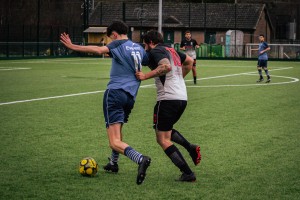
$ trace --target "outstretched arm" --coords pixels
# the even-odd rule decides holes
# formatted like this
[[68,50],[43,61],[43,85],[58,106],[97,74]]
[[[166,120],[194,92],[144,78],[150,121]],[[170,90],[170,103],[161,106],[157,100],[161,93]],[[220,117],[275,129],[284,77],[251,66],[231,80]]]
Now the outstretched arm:
[[142,72],[136,72],[136,77],[140,80],[144,80],[164,75],[171,71],[171,66],[169,60],[167,58],[163,58],[165,59],[160,60],[157,68],[145,74]]
[[109,51],[109,49],[105,46],[101,46],[103,47],[88,45],[90,46],[85,46],[77,45],[73,44],[68,34],[64,33],[62,33],[60,37],[60,42],[62,43],[68,48],[72,50],[80,52],[91,53],[99,55],[110,52]]

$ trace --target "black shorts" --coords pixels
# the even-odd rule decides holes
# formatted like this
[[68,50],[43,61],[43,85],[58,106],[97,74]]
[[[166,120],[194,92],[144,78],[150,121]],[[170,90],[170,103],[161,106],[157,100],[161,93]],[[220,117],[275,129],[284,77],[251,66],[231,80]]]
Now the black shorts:
[[187,105],[187,101],[181,100],[163,100],[157,102],[154,108],[153,123],[153,128],[160,131],[169,131],[173,129],[173,125],[179,120],[185,109]]
[[266,68],[267,66],[267,60],[258,60],[257,66],[260,67]]

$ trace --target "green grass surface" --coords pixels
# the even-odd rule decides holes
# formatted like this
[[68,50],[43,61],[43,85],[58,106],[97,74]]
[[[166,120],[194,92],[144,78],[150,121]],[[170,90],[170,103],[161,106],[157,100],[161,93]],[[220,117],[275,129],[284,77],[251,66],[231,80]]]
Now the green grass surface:
[[[200,144],[203,159],[200,166],[195,167],[186,151],[179,147],[197,177],[196,183],[179,183],[174,181],[180,174],[179,170],[174,166],[156,142],[152,126],[152,114],[156,96],[155,87],[141,87],[128,124],[124,126],[124,140],[137,150],[152,157],[152,163],[148,171],[145,182],[139,186],[135,184],[137,165],[122,155],[119,162],[120,170],[118,174],[108,174],[101,169],[95,178],[82,177],[78,171],[79,160],[87,156],[94,157],[100,166],[106,164],[111,151],[108,144],[102,111],[102,102],[103,92],[109,79],[110,60],[78,58],[64,59],[0,61],[0,103],[98,91],[98,93],[12,104],[0,105],[0,137],[1,160],[0,166],[1,182],[0,199],[300,199],[300,83],[295,81],[300,78],[300,62],[269,62],[272,78],[272,84],[257,84],[256,61],[215,61],[199,60],[197,66],[199,79],[196,88],[191,81],[191,74],[186,78],[187,82],[189,102],[185,113],[175,127],[191,142]],[[153,80],[146,80],[142,85],[153,84]]]

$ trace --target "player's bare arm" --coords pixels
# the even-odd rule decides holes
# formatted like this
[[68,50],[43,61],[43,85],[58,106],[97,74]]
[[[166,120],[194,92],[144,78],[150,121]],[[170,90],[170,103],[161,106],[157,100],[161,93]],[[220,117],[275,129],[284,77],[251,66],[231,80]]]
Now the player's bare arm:
[[146,80],[155,77],[162,76],[166,74],[171,71],[171,67],[170,63],[168,59],[164,58],[165,59],[160,60],[158,64],[158,67],[150,72],[149,72],[145,74],[142,72],[138,72],[136,73],[136,77],[140,80]]
[[108,53],[109,51],[109,49],[105,46],[100,47],[98,46],[85,46],[77,45],[73,44],[68,34],[64,33],[62,33],[60,37],[60,42],[64,44],[66,47],[72,50],[80,52],[91,53],[95,54],[100,55],[104,53]]
[[193,59],[193,58],[187,55],[186,54],[186,58],[182,65],[182,69],[183,77],[184,77],[189,73],[192,68],[194,60]]

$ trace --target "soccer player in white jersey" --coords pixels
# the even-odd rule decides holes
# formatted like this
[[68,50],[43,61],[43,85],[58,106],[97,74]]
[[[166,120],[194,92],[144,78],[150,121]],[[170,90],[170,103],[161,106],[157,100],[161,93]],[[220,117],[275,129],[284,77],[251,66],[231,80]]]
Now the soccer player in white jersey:
[[137,72],[136,75],[138,79],[143,80],[154,78],[157,89],[157,102],[154,109],[154,115],[153,120],[156,137],[158,143],[174,164],[179,168],[182,173],[178,181],[192,182],[196,180],[196,176],[191,170],[178,148],[172,143],[175,142],[183,146],[189,153],[195,165],[199,164],[201,159],[200,146],[192,144],[183,137],[178,131],[173,128],[173,125],[179,120],[185,109],[187,104],[187,95],[184,77],[188,74],[192,67],[193,59],[184,53],[176,52],[175,49],[163,44],[163,37],[158,31],[151,31],[146,34],[143,37],[146,50],[149,51],[149,63],[148,65],[151,70],[149,73]]
[[120,21],[115,21],[107,29],[107,36],[111,38],[114,41],[105,46],[81,46],[72,44],[68,34],[61,34],[61,41],[66,47],[75,51],[91,53],[99,55],[108,53],[112,59],[112,65],[110,73],[110,79],[103,97],[103,110],[108,138],[112,153],[110,161],[104,168],[106,171],[117,172],[119,170],[117,162],[119,157],[119,153],[123,154],[139,165],[136,183],[139,184],[143,183],[146,175],[146,171],[151,161],[150,157],[141,154],[124,142],[122,140],[122,130],[123,124],[127,122],[130,113],[133,108],[138,90],[141,82],[136,78],[135,73],[140,69],[143,62],[147,61],[147,56],[145,50],[139,45],[129,40],[127,36],[128,28],[126,24]]

